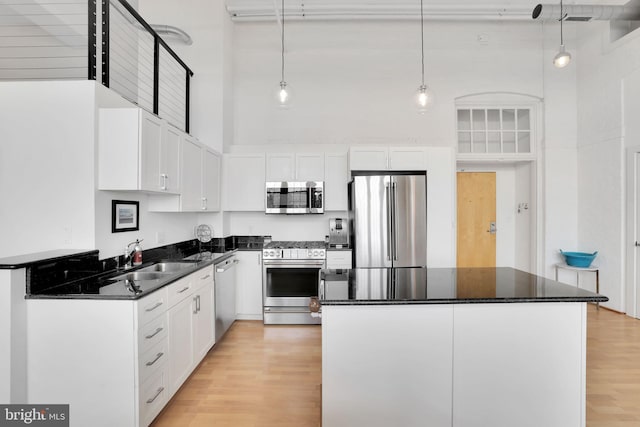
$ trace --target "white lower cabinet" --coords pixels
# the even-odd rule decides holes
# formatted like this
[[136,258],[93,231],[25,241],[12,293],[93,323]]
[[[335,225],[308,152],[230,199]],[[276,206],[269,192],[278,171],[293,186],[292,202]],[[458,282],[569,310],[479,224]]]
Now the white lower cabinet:
[[168,317],[169,321],[169,348],[171,353],[171,357],[169,369],[169,382],[171,395],[176,392],[190,374],[194,359],[193,354],[193,350],[192,301],[188,298],[170,308]]
[[206,355],[213,345],[215,340],[215,336],[214,287],[212,278],[209,282],[195,290],[195,309],[193,329],[194,339],[194,364],[197,365]]
[[326,269],[352,269],[352,250],[328,250],[326,253]]
[[239,251],[235,254],[238,261],[236,275],[236,318],[246,320],[263,320],[263,299],[262,276],[262,251]]
[[145,427],[149,425],[214,344],[214,317],[213,266],[208,266],[138,300],[28,300],[27,338],[28,402],[61,402],[71,404],[70,427]]
[[173,302],[169,309],[168,314],[170,365],[169,371],[170,389],[171,395],[176,392],[210,349],[214,343],[214,316],[213,267],[211,266],[183,278],[168,287],[169,297]]

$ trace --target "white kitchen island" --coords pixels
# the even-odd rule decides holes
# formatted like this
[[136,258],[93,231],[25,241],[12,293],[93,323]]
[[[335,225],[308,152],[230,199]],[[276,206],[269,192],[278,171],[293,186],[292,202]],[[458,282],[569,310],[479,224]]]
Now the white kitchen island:
[[585,421],[586,302],[607,301],[603,296],[510,268],[470,269],[363,269],[324,271],[321,289],[323,348],[322,427],[354,426],[505,427],[584,427]]

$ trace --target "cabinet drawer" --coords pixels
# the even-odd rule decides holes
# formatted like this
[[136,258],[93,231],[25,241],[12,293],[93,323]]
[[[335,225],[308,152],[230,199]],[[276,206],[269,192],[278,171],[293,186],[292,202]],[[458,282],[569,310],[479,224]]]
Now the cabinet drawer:
[[194,283],[194,290],[200,289],[200,288],[213,282],[214,278],[214,266],[212,265],[202,269],[189,276],[193,278],[192,282]]
[[138,360],[139,366],[139,382],[142,383],[152,376],[153,373],[166,366],[167,366],[168,352],[168,340],[164,339],[141,355]]
[[344,251],[327,251],[326,265],[328,269],[347,269],[352,267],[352,253],[349,249]]
[[138,336],[138,342],[139,354],[143,354],[152,347],[167,338],[167,317],[166,314],[154,319],[139,329]]
[[169,308],[172,307],[192,294],[194,290],[194,286],[193,279],[195,278],[194,273],[179,280],[168,286],[168,294]]
[[139,393],[139,408],[140,420],[139,425],[144,427],[148,426],[159,413],[167,402],[169,397],[168,388],[168,380],[167,369],[165,368],[159,370],[140,386]]
[[153,319],[165,313],[168,308],[167,288],[165,287],[141,299],[137,302],[138,320],[138,325],[144,325]]

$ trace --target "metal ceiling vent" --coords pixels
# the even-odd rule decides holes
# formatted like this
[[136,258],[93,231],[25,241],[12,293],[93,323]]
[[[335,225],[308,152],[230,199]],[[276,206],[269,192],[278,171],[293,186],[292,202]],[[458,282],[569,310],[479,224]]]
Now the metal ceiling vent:
[[[564,5],[565,21],[587,22],[592,20],[627,21],[635,21],[640,20],[640,7],[636,6],[629,6],[630,1],[627,5],[609,6],[611,5]],[[559,4],[538,4],[533,10],[532,15],[532,19],[553,20],[557,20],[561,13]]]

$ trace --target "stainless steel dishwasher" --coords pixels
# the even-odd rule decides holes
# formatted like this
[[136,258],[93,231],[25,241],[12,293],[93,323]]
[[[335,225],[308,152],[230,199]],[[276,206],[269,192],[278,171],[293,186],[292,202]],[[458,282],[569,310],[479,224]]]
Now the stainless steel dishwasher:
[[215,289],[215,338],[216,344],[236,319],[236,271],[235,266],[238,262],[234,254],[233,256],[215,265],[214,287]]

